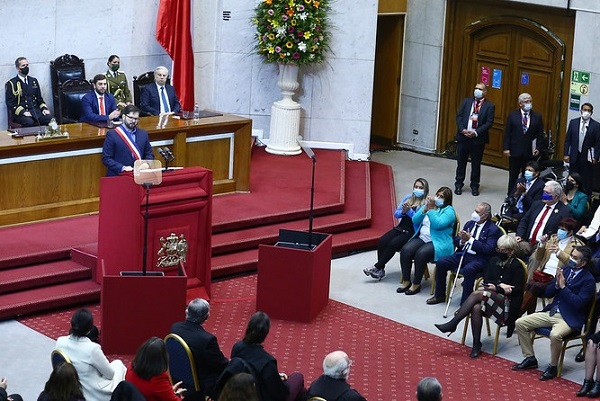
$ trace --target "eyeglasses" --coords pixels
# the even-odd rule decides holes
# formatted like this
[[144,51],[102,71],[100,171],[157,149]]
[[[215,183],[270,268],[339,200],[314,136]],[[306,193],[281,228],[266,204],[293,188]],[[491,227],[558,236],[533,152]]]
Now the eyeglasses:
[[139,121],[140,118],[138,117],[128,116],[130,115],[124,115],[127,117],[135,121]]

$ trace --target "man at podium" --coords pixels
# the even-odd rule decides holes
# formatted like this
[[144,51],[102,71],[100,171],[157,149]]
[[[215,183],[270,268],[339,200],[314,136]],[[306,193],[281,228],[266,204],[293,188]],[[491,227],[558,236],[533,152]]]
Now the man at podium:
[[148,133],[144,130],[137,128],[140,110],[137,106],[130,104],[125,107],[123,111],[123,124],[107,132],[103,147],[102,156],[102,162],[108,168],[106,176],[118,176],[121,172],[128,171],[133,171],[133,167],[135,160],[154,160],[154,155],[149,140]]

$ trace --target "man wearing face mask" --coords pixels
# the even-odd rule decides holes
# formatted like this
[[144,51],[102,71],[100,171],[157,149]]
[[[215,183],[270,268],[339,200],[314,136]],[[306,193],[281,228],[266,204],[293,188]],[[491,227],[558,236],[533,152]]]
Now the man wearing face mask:
[[542,199],[534,202],[528,212],[524,214],[518,225],[516,232],[516,237],[517,241],[527,241],[533,246],[537,244],[544,235],[550,235],[557,232],[559,222],[565,217],[572,217],[571,209],[561,201],[563,193],[563,188],[558,182],[553,181],[546,182],[543,190]]
[[6,82],[5,87],[5,99],[13,121],[26,127],[30,126],[47,125],[53,117],[44,101],[42,97],[38,80],[36,78],[29,76],[29,65],[28,60],[24,57],[20,57],[15,60],[15,67],[18,72],[17,76]]
[[600,123],[591,118],[593,111],[593,106],[589,103],[584,103],[581,107],[581,117],[570,120],[565,138],[564,149],[564,156],[563,160],[569,164],[569,171],[579,173],[583,179],[583,186],[587,194],[591,196],[593,180],[593,165],[597,164],[600,157]]
[[103,147],[102,156],[102,162],[108,168],[107,176],[116,176],[125,171],[133,171],[133,165],[136,160],[153,160],[154,156],[147,132],[141,129],[137,128],[140,110],[135,105],[131,104],[126,106],[123,112],[123,124],[114,129],[107,132]]
[[539,177],[541,170],[539,163],[532,160],[527,163],[523,177],[519,178],[510,195],[506,198],[505,202],[508,206],[503,216],[511,219],[515,219],[513,226],[503,224],[504,229],[515,229],[519,219],[528,211],[534,201],[541,200],[544,186],[544,181]]
[[513,365],[512,370],[519,370],[534,369],[538,367],[538,362],[534,353],[532,333],[535,329],[545,327],[550,328],[550,364],[539,379],[543,381],[553,379],[557,374],[557,367],[561,351],[562,339],[574,331],[580,331],[586,320],[592,300],[595,295],[595,281],[587,266],[591,258],[591,250],[586,247],[575,247],[572,251],[567,265],[564,269],[558,268],[555,277],[545,289],[542,297],[555,299],[541,311],[519,318],[515,325],[524,359],[521,363]]
[[471,170],[470,185],[473,196],[478,196],[479,194],[481,163],[483,156],[485,145],[490,142],[488,132],[493,123],[495,114],[495,105],[485,97],[487,93],[487,86],[483,83],[478,83],[475,87],[474,92],[474,96],[464,99],[457,113],[456,119],[457,127],[457,133],[455,136],[457,143],[457,166],[455,178],[455,194],[461,195],[466,173],[466,168],[469,157],[471,158]]
[[519,174],[523,173],[527,162],[533,159],[541,157],[542,152],[547,151],[547,141],[544,137],[544,128],[541,114],[532,109],[532,98],[530,94],[526,93],[521,93],[518,99],[519,105],[519,109],[510,111],[505,127],[503,143],[504,154],[509,158],[509,176],[507,193],[508,195],[515,185]]
[[446,302],[446,277],[448,271],[456,271],[461,259],[460,274],[464,276],[461,304],[466,300],[473,290],[476,278],[481,275],[490,257],[494,255],[497,241],[502,234],[499,228],[490,220],[491,214],[491,205],[482,201],[475,207],[470,220],[464,226],[463,230],[459,231],[454,241],[457,251],[453,254],[439,259],[436,265],[435,281],[435,294],[425,302],[430,305]]

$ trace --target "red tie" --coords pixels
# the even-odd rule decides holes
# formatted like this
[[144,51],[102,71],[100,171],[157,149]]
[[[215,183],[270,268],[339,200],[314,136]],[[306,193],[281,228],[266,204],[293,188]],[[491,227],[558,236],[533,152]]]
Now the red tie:
[[100,115],[106,115],[105,109],[103,96],[101,97],[99,97],[99,101]]
[[535,245],[536,241],[537,235],[543,224],[545,220],[547,215],[551,209],[550,206],[546,205],[543,213],[535,228],[531,237],[530,242],[532,246]]

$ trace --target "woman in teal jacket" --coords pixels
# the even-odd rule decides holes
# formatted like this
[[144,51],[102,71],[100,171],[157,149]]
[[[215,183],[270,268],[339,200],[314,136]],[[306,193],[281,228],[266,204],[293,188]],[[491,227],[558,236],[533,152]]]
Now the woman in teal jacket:
[[[420,292],[422,278],[428,263],[437,260],[442,257],[450,255],[454,252],[453,233],[456,220],[456,215],[452,205],[452,190],[447,187],[441,187],[436,193],[435,198],[428,197],[426,204],[419,209],[413,216],[413,223],[417,229],[414,235],[402,248],[400,254],[400,261],[402,273],[401,286],[397,289],[397,293],[404,293],[409,296]],[[415,272],[413,280],[410,279],[413,260],[415,267]]]
[[568,177],[565,183],[563,202],[570,207],[573,216],[581,225],[587,216],[589,203],[588,203],[589,199],[583,187],[583,180],[580,174],[576,173],[571,173]]

